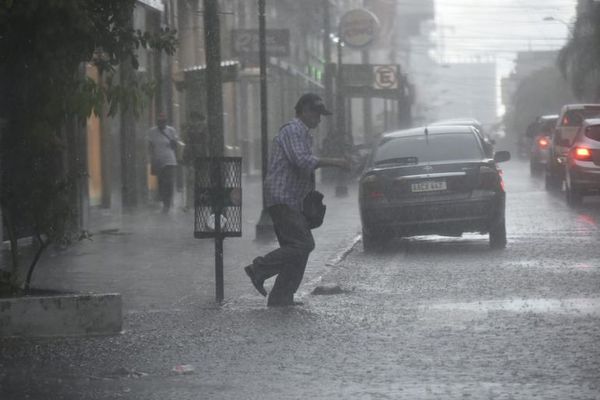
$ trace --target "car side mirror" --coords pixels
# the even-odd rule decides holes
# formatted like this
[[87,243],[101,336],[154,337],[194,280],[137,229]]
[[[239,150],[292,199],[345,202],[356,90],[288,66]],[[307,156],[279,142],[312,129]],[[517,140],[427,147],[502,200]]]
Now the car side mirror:
[[494,161],[497,163],[504,162],[510,160],[511,156],[509,151],[499,151],[494,154]]

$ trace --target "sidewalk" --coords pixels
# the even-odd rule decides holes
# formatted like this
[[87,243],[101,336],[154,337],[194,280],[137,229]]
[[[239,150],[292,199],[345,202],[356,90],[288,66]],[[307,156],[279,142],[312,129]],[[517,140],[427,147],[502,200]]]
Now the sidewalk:
[[[185,211],[179,206],[168,215],[163,215],[158,207],[145,207],[132,212],[115,215],[105,210],[95,209],[92,213],[92,240],[80,242],[60,253],[49,251],[40,262],[34,275],[32,286],[38,288],[101,293],[115,292],[122,294],[124,311],[129,312],[184,309],[190,306],[213,307],[215,303],[214,241],[210,239],[194,239],[193,234],[193,210]],[[276,241],[267,243],[255,241],[255,229],[262,203],[260,179],[243,179],[242,238],[226,238],[224,245],[224,266],[225,302],[247,301],[259,305],[267,301],[254,290],[242,268],[255,257],[264,254],[277,246]],[[310,258],[305,277],[298,293],[299,297],[305,297],[327,268],[326,264],[354,243],[360,228],[356,190],[356,186],[353,182],[349,187],[349,197],[335,198],[333,187],[319,185],[319,189],[326,195],[327,213],[323,226],[314,231],[316,247]],[[274,281],[270,280],[265,285],[268,289]]]

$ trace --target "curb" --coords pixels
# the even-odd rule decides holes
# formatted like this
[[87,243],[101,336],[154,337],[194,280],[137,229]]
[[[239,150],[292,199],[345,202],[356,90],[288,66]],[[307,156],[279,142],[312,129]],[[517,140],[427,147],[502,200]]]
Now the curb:
[[359,234],[352,240],[351,244],[342,250],[337,254],[330,260],[324,265],[329,266],[335,266],[340,263],[347,257],[350,252],[352,252],[357,245],[360,240],[361,240],[362,236],[363,235]]
[[[362,238],[362,234],[357,234],[354,238],[349,245],[345,247],[341,250],[334,256],[330,260],[325,263],[325,267],[336,267],[355,249]],[[303,286],[305,290],[301,291],[305,294],[312,294],[315,288],[317,288],[323,281],[324,274],[319,274],[319,275],[307,282]]]
[[120,294],[113,293],[111,294],[77,294],[42,296],[27,296],[16,298],[8,298],[0,299],[0,337],[43,337],[66,336],[106,335],[119,334],[122,329],[122,300]]

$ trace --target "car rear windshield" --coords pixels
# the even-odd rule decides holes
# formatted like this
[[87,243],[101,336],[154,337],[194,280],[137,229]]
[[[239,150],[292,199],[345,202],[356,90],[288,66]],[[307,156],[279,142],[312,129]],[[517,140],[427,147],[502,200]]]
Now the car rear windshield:
[[474,134],[470,133],[450,133],[448,134],[435,134],[384,139],[380,144],[375,153],[373,161],[375,165],[390,164],[411,164],[429,162],[481,159],[483,157],[481,148]]
[[587,107],[583,109],[578,109],[570,110],[565,113],[561,122],[562,126],[581,126],[584,119],[592,118],[600,116],[600,106],[598,107]]
[[551,132],[555,125],[558,118],[553,118],[555,119],[547,119],[542,121],[538,134],[539,133],[549,134]]
[[599,141],[600,143],[600,126],[590,126],[586,129],[585,134],[585,136],[595,141]]

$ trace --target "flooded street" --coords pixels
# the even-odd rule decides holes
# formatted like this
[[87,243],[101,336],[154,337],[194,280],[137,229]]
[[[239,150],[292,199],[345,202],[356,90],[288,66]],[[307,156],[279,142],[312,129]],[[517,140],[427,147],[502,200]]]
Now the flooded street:
[[104,0],[0,1],[0,215],[0,400],[299,400],[435,400],[600,400],[600,0],[274,0]]
[[[50,339],[10,339],[2,341],[2,399],[44,399],[49,390],[56,399],[304,399],[445,399],[464,398],[487,399],[595,399],[600,397],[600,262],[597,200],[590,197],[580,209],[568,209],[559,194],[546,194],[539,179],[529,177],[519,160],[506,164],[508,247],[504,250],[489,250],[487,236],[467,235],[461,238],[423,237],[395,240],[379,253],[365,254],[358,240],[347,255],[329,264],[310,262],[306,281],[300,288],[301,307],[266,309],[261,297],[248,290],[231,296],[223,307],[202,305],[195,300],[178,308],[128,311],[125,333],[117,337]],[[317,286],[340,286],[335,295],[311,295]],[[172,366],[186,364],[185,373],[173,373]],[[344,213],[354,213],[350,204]]]

